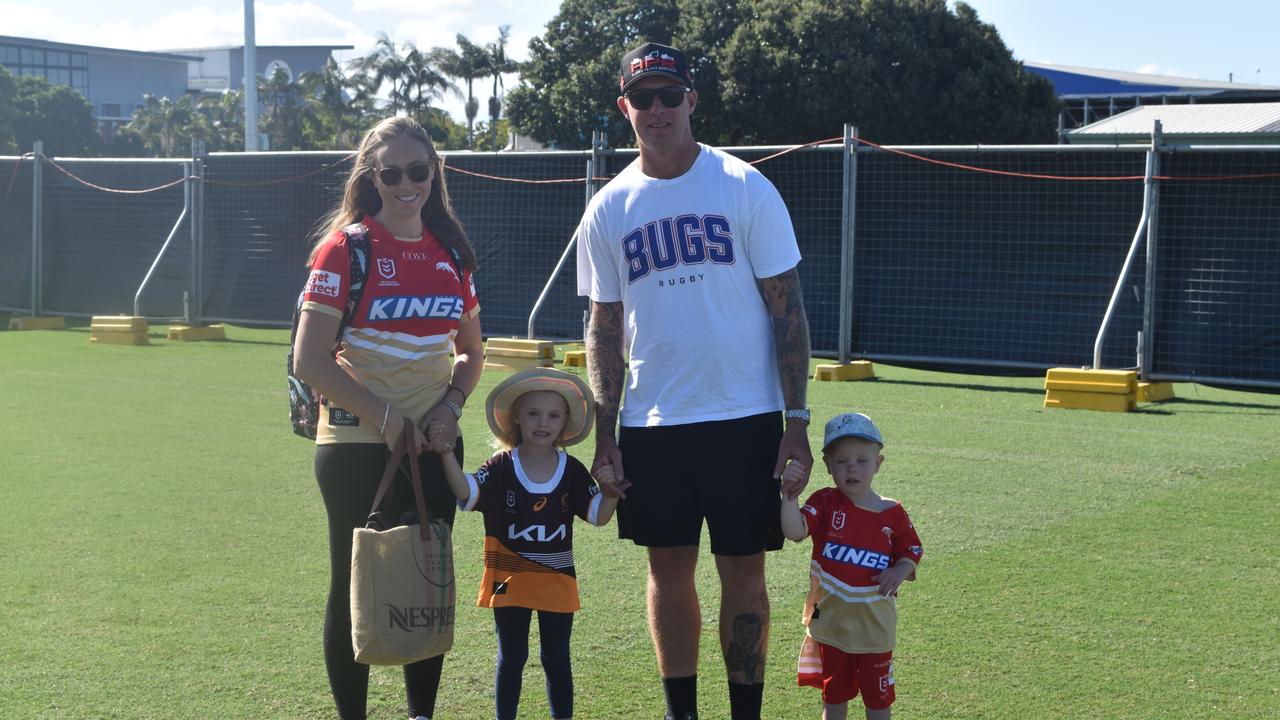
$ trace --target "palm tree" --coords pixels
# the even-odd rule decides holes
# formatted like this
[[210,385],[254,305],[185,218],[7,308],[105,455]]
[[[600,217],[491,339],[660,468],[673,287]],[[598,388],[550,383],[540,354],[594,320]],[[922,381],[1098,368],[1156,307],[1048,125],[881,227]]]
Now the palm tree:
[[235,90],[229,90],[219,93],[201,95],[196,103],[198,109],[209,129],[209,133],[206,139],[206,148],[207,152],[232,151],[244,148],[243,133],[243,92]]
[[432,52],[440,68],[449,76],[466,82],[467,97],[464,109],[466,113],[469,149],[474,147],[474,122],[478,114],[479,102],[473,91],[473,83],[476,79],[487,76],[490,62],[488,51],[470,40],[464,35],[460,33],[456,35],[457,50],[437,46]]
[[486,47],[489,58],[488,72],[493,78],[493,93],[489,100],[490,127],[493,133],[494,146],[498,147],[497,127],[503,100],[503,74],[516,72],[519,68],[519,64],[507,56],[505,50],[510,38],[510,25],[504,25],[499,27],[499,36],[497,40]]
[[392,114],[398,113],[407,94],[403,87],[407,73],[407,64],[395,44],[385,32],[380,32],[373,51],[367,56],[353,60],[350,66],[353,70],[367,77],[367,83],[363,91],[375,94],[385,82],[390,82],[391,86],[390,96]]
[[187,153],[188,149],[183,147],[179,150],[184,140],[188,143],[192,137],[203,138],[208,136],[209,129],[202,114],[197,111],[191,96],[187,95],[175,102],[166,97],[145,95],[144,106],[135,113],[128,126],[139,134],[148,150],[159,157],[176,157]]
[[309,127],[310,145],[323,145],[330,149],[345,149],[353,146],[355,125],[352,121],[359,121],[352,109],[353,101],[347,91],[353,86],[335,61],[331,56],[320,70],[302,74],[299,83],[302,89],[305,103],[304,122]]
[[402,87],[404,94],[405,108],[416,118],[421,118],[431,107],[433,101],[441,98],[447,93],[458,94],[457,88],[441,70],[435,60],[432,53],[419,50],[413,43],[407,43],[403,46],[406,52],[404,60],[404,82]]

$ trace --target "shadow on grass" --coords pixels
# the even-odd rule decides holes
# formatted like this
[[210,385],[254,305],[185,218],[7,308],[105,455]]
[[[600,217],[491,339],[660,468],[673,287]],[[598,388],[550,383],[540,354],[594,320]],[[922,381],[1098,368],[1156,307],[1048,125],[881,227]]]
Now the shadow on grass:
[[928,381],[875,378],[872,381],[878,384],[897,384],[926,387],[933,387],[968,390],[1040,395],[1044,394],[1044,388],[1023,388],[993,385],[985,385],[972,383]]
[[1210,400],[1177,397],[1161,402],[1158,406],[1183,405],[1202,406],[1222,408],[1229,408],[1263,410],[1269,410],[1276,414],[1280,414],[1280,403],[1273,403],[1269,404]]

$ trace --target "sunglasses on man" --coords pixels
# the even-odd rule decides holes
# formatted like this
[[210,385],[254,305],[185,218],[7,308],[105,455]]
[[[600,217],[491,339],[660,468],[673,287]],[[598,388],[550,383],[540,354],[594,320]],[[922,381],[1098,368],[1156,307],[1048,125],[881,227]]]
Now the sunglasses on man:
[[684,102],[685,96],[690,90],[684,87],[667,87],[658,89],[644,89],[634,90],[624,93],[624,96],[632,107],[638,110],[648,110],[653,104],[655,97],[661,101],[662,105],[668,108],[676,108]]
[[393,166],[380,168],[375,171],[382,184],[389,187],[398,185],[403,177],[407,176],[411,183],[421,183],[426,181],[431,177],[433,170],[433,164],[424,162],[412,164],[405,169]]

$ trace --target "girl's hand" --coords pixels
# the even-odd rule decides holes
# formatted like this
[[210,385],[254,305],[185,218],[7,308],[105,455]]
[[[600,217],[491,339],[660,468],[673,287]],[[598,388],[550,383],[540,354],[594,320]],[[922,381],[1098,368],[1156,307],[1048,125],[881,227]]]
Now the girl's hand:
[[595,471],[594,476],[603,496],[611,498],[626,498],[625,492],[631,485],[630,480],[616,478],[612,464],[603,464]]
[[[424,449],[440,453],[449,452],[453,450],[459,430],[457,419],[448,407],[442,404],[430,409],[424,417],[420,426],[427,431],[427,439]],[[431,429],[433,424],[437,424],[441,427],[437,430]]]

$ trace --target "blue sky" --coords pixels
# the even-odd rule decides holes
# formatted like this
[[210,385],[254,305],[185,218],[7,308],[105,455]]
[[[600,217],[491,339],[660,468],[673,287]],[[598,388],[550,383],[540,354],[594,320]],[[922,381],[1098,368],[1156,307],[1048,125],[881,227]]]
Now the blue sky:
[[[1238,82],[1280,86],[1280,3],[1276,0],[1222,0],[1212,3],[1179,0],[971,0],[983,20],[994,24],[1016,57],[1021,60],[1226,81],[1231,73]],[[559,0],[258,0],[255,6],[257,42],[261,44],[354,44],[358,53],[371,46],[379,31],[385,31],[398,41],[411,41],[421,47],[450,45],[459,31],[482,43],[495,39],[499,24],[512,26],[511,55],[523,60],[529,39],[539,34],[559,7]],[[172,0],[54,0],[0,0],[0,34],[87,44],[150,50],[236,44],[243,42],[243,0],[196,1],[176,8]],[[462,114],[459,102],[445,106],[456,115]]]

